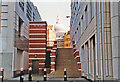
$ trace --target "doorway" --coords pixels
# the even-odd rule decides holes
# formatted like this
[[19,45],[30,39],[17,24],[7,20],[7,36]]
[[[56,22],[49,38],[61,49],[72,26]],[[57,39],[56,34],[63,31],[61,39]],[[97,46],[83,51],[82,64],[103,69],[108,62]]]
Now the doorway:
[[35,74],[39,74],[39,60],[32,60],[32,73]]

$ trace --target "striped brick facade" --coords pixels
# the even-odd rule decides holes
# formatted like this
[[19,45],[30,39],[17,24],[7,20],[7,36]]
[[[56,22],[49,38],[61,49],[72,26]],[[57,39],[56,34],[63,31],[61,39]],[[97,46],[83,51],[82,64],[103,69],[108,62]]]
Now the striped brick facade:
[[51,72],[54,71],[55,71],[55,61],[56,55],[57,45],[57,41],[54,41],[54,45],[52,50],[51,51],[52,53],[50,57],[51,59]]
[[[47,23],[44,21],[40,22],[30,22],[29,27],[29,67],[32,67],[32,61],[35,60],[39,60],[39,73],[42,73],[42,71],[45,66],[46,52],[47,38]],[[35,57],[36,56],[38,57]]]
[[79,75],[81,76],[81,64],[80,59],[79,52],[80,51],[76,50],[75,45],[75,41],[72,41],[73,48],[73,52],[74,58],[76,61],[77,62]]

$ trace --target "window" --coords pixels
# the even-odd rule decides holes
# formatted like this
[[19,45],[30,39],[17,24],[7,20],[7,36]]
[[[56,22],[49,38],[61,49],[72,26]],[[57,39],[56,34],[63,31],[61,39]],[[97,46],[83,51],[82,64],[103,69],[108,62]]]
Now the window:
[[35,21],[35,14],[33,12],[33,21]]
[[8,6],[2,6],[2,7],[1,11],[4,12],[8,12]]
[[87,27],[88,23],[88,16],[87,11],[87,7],[86,5],[85,14],[85,29]]
[[80,21],[79,23],[78,33],[79,37],[78,35],[79,38],[81,34],[81,30]]
[[19,5],[22,10],[23,12],[24,10],[24,0],[20,0]]
[[68,44],[65,45],[68,46]]
[[93,17],[93,4],[92,0],[91,0],[89,4],[89,8],[90,12],[89,11],[90,21],[91,21]]
[[75,32],[75,45],[77,41],[77,32]]
[[66,41],[70,41],[69,37],[68,39],[67,37]]
[[81,35],[83,32],[83,15],[81,18]]
[[1,20],[1,26],[8,26],[8,20]]
[[79,37],[78,29],[77,27],[77,42]]
[[8,13],[1,13],[1,19],[8,19]]
[[20,37],[21,36],[22,26],[24,22],[23,21],[19,16],[19,25],[18,36]]
[[32,9],[30,5],[30,2],[27,2],[27,6],[26,10],[27,8],[26,12],[27,11],[26,15],[29,20],[30,21],[31,21],[32,13]]

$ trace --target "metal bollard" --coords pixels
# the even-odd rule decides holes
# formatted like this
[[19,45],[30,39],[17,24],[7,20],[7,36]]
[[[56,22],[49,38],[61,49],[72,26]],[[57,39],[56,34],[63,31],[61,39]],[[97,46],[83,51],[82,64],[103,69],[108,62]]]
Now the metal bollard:
[[20,82],[24,82],[23,79],[24,79],[23,74],[23,68],[21,68],[20,80]]
[[1,74],[0,79],[1,77],[1,81],[0,82],[3,82],[4,76],[4,69],[2,67],[0,70]]
[[44,81],[47,81],[46,69],[45,67],[44,70]]
[[29,81],[32,81],[32,68],[30,66],[29,71],[29,79],[28,77]]
[[64,81],[67,81],[67,75],[66,68],[64,68]]

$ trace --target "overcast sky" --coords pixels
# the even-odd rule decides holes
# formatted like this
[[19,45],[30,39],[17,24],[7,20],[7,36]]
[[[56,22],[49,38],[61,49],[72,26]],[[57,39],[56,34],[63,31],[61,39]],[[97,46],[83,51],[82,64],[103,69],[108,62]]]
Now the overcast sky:
[[39,12],[42,18],[42,20],[43,20],[47,21],[48,25],[54,24],[53,25],[56,23],[57,16],[59,16],[60,20],[60,24],[63,24],[66,29],[68,29],[70,25],[69,26],[70,20],[70,18],[66,18],[66,16],[70,16],[71,13],[70,8],[70,0],[29,0],[34,3],[35,6],[37,6]]

